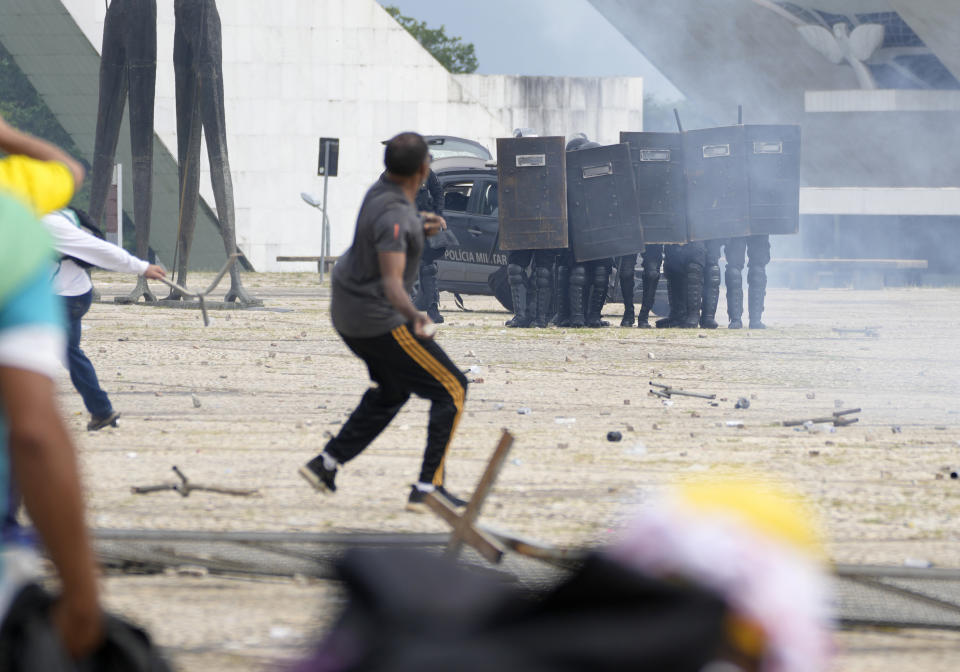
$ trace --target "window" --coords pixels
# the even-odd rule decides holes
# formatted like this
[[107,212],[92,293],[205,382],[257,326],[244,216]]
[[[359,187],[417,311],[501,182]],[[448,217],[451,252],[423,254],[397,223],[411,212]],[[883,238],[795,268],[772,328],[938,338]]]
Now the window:
[[474,186],[474,181],[457,181],[444,185],[444,210],[459,212],[466,212]]
[[498,214],[498,184],[494,182],[483,185],[483,193],[480,206],[480,215],[490,215],[494,216]]

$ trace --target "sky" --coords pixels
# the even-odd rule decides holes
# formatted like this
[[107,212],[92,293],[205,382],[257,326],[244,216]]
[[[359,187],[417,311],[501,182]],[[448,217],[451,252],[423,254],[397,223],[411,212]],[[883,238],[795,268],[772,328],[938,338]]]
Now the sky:
[[666,101],[681,99],[681,94],[586,0],[379,0],[381,5],[396,5],[404,15],[426,22],[431,27],[445,26],[447,35],[458,36],[475,45],[481,74],[546,75],[553,76],[611,76],[624,75],[645,77],[645,92]]

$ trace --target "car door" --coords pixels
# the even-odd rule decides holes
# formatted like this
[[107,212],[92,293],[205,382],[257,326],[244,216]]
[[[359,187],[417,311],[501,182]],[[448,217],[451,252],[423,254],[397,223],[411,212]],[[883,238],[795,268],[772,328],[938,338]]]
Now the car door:
[[473,250],[470,244],[471,237],[467,230],[471,228],[471,204],[475,202],[477,197],[475,185],[475,178],[462,176],[442,176],[444,199],[442,214],[447,223],[448,228],[457,238],[460,243],[460,247],[448,248],[439,264],[440,278],[441,282],[464,283],[466,280]]
[[[478,179],[475,186],[476,197],[472,204],[468,227],[465,231],[469,237],[469,246],[474,255],[474,263],[467,270],[467,281],[485,286],[489,276],[498,266],[505,262],[505,256],[497,251],[497,238],[499,229],[498,214],[498,186],[496,181],[488,178]],[[499,257],[504,257],[501,264]]]

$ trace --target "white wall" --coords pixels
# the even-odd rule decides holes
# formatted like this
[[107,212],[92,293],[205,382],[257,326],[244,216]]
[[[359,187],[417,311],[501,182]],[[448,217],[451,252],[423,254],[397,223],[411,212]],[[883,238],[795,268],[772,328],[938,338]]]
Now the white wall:
[[[477,79],[453,77],[373,0],[231,0],[218,3],[223,26],[224,72],[227,129],[236,205],[238,244],[258,270],[314,270],[316,265],[276,264],[277,255],[315,255],[320,253],[319,213],[301,202],[300,191],[321,195],[322,181],[316,174],[319,136],[340,137],[339,177],[330,179],[329,201],[333,254],[339,253],[351,243],[356,213],[365,191],[382,170],[382,141],[403,130],[468,137],[494,149],[496,138],[508,135],[516,125],[513,120],[532,118],[537,107],[536,95],[518,96],[510,78],[490,78],[488,86],[477,88]],[[562,129],[566,119],[586,118],[604,130],[604,139],[615,141],[620,128],[641,128],[642,84],[638,79],[565,83],[561,78],[549,89],[568,92],[545,101],[543,114],[556,121],[554,133],[566,135],[582,130],[577,124]],[[174,17],[172,0],[158,1],[158,68],[156,130],[164,143],[176,157],[176,138],[173,51]],[[105,11],[102,0],[62,0],[96,48],[100,49]],[[214,202],[205,158],[200,193],[210,205]],[[521,101],[523,109],[514,113],[505,108],[504,101]],[[492,111],[478,101],[480,97],[495,98]],[[566,117],[566,106],[576,107]]]
[[582,131],[592,140],[605,144],[618,143],[620,131],[643,131],[643,79],[638,77],[578,78],[493,75],[457,75],[456,79],[461,82],[474,98],[481,101],[499,117],[505,126],[511,129],[524,127],[533,129],[542,135],[559,135],[568,136]]

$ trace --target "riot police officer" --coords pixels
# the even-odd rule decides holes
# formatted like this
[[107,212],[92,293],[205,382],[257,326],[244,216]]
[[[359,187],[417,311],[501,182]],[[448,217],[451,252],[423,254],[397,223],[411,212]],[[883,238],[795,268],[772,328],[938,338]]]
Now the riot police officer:
[[725,241],[721,239],[705,240],[705,263],[703,277],[703,288],[700,321],[700,328],[715,329],[719,326],[716,320],[716,312],[718,305],[721,280],[719,262],[721,251]]
[[[569,267],[569,300],[570,326],[599,328],[609,324],[601,319],[602,309],[606,301],[610,274],[615,260],[609,258],[580,262],[576,261],[572,249],[565,251],[561,264]],[[599,143],[590,141],[585,133],[577,133],[568,143],[566,147],[567,152],[589,149],[600,147]]]
[[[533,326],[543,328],[547,326],[551,317],[550,310],[552,305],[553,269],[557,254],[557,250],[517,250],[509,252],[507,259],[507,275],[515,316],[506,322],[506,326],[514,328],[527,328]],[[527,128],[516,128],[513,133],[514,137],[536,137],[536,132]],[[531,276],[527,276],[529,266]]]
[[745,260],[749,259],[747,279],[748,289],[749,329],[765,329],[761,319],[763,310],[767,280],[765,268],[770,260],[770,243],[768,235],[753,235],[753,236],[729,239],[725,246],[726,263],[725,280],[729,322],[729,329],[742,329],[743,298],[742,275]]
[[[437,279],[438,269],[437,260],[443,257],[445,251],[444,247],[437,248],[431,247],[429,238],[421,257],[419,269],[419,291],[417,295],[416,306],[419,310],[426,311],[431,320],[435,323],[443,323],[444,319],[439,312],[439,295]],[[442,215],[444,197],[442,184],[436,174],[431,170],[427,179],[416,195],[416,207],[419,212],[431,212],[438,215]]]
[[[640,256],[642,264],[641,285],[641,304],[640,311],[636,318],[638,328],[652,328],[648,321],[650,311],[653,307],[660,278],[664,254],[664,244],[647,244]],[[625,256],[620,258],[620,285],[624,303],[624,315],[621,321],[621,326],[626,327],[633,325],[635,307],[634,302],[636,264],[638,255],[634,254]]]
[[665,251],[664,272],[667,277],[670,312],[668,317],[657,321],[656,328],[699,328],[702,301],[704,269],[706,260],[706,247],[704,241],[695,241],[681,245],[667,245]]

